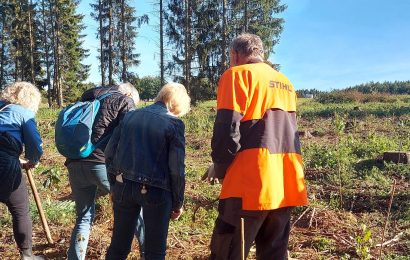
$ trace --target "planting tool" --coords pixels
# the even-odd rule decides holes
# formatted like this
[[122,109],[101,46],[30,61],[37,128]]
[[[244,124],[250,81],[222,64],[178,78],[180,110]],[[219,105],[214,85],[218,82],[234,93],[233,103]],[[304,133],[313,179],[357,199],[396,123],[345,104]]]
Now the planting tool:
[[42,225],[46,234],[47,240],[49,244],[53,244],[53,240],[51,236],[49,228],[47,222],[42,206],[40,198],[37,191],[32,173],[32,169],[26,169],[26,171],[30,185],[31,188],[33,193],[38,211],[41,219]]
[[239,219],[241,220],[240,224],[241,226],[241,230],[240,228],[241,232],[241,260],[245,260],[245,246],[244,229],[244,218]]

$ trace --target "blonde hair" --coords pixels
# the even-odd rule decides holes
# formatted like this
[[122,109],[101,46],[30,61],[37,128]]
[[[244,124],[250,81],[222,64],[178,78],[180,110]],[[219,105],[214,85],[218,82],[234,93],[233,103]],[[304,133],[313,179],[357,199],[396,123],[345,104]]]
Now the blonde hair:
[[119,90],[122,94],[130,96],[133,100],[135,105],[137,105],[138,104],[140,100],[138,91],[137,90],[131,83],[127,82],[125,83],[121,83],[118,87],[118,92]]
[[245,57],[250,58],[264,58],[264,50],[262,41],[260,37],[254,34],[245,33],[236,37],[232,42],[230,46],[231,50],[232,50],[240,54]]
[[156,102],[159,101],[163,102],[166,106],[168,110],[176,116],[181,117],[189,112],[190,108],[190,99],[185,88],[182,84],[176,83],[169,83],[164,85],[160,91],[155,99]]
[[7,102],[20,105],[27,109],[31,110],[35,113],[37,113],[39,106],[41,102],[41,94],[37,87],[30,83],[21,81],[22,82],[15,82],[8,86],[2,91],[0,95],[0,99],[1,99]]

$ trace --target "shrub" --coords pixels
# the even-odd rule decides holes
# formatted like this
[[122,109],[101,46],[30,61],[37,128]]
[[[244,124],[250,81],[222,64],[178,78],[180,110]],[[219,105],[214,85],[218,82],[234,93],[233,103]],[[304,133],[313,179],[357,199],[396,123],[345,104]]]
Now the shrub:
[[348,91],[335,91],[328,93],[323,93],[317,96],[317,101],[324,104],[337,103],[366,103],[373,102],[388,103],[392,103],[397,102],[399,98],[397,96],[384,93],[363,93],[353,90]]
[[198,106],[197,107],[193,107],[192,111],[189,112],[183,119],[186,128],[186,132],[193,133],[212,133],[213,126],[215,119],[216,113],[212,113],[208,110],[206,110]]
[[364,138],[365,142],[360,142],[356,141],[352,143],[352,152],[358,157],[363,159],[368,158],[369,159],[374,158],[386,151],[390,150],[395,149],[396,145],[394,141],[391,137],[387,137],[383,135],[372,133],[370,133]]

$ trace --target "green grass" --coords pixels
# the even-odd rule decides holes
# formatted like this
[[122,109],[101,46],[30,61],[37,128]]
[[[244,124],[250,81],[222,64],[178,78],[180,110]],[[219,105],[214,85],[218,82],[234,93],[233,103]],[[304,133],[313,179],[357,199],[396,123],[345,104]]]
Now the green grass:
[[[380,242],[391,192],[392,182],[396,180],[396,192],[393,200],[390,221],[385,239],[391,239],[400,232],[404,232],[403,238],[394,245],[385,248],[383,259],[409,259],[406,255],[410,250],[410,208],[408,184],[410,180],[410,165],[386,163],[379,160],[383,152],[393,150],[410,151],[410,108],[409,99],[402,99],[394,103],[372,103],[322,104],[312,99],[299,99],[298,107],[299,111],[298,120],[299,128],[313,133],[313,138],[301,138],[303,158],[310,205],[306,207],[299,207],[294,210],[292,216],[293,221],[300,217],[299,221],[292,231],[290,245],[291,255],[300,259],[358,259],[356,237],[364,237],[359,223],[365,224],[372,232],[373,244],[363,244],[369,247],[370,253],[375,257],[378,250],[374,245]],[[179,220],[171,222],[169,232],[169,259],[180,259],[178,253],[187,257],[182,259],[203,259],[209,252],[209,243],[217,213],[217,200],[221,185],[210,185],[199,180],[211,162],[210,156],[212,131],[216,113],[216,101],[212,100],[198,103],[183,119],[186,127],[186,192],[184,213]],[[59,110],[41,108],[37,117],[40,132],[44,142],[45,155],[34,174],[45,211],[51,225],[60,227],[64,234],[69,234],[74,224],[75,214],[64,159],[57,152],[54,145],[54,126]],[[111,234],[112,216],[111,203],[107,195],[97,200],[95,221],[101,235],[100,240],[108,241]],[[4,205],[0,204],[0,227],[11,233],[11,218]],[[93,249],[91,258],[96,258],[105,253],[107,243],[96,244],[91,238],[90,245]],[[34,218],[34,227],[40,226],[37,211],[31,200],[30,209]],[[351,247],[331,235],[336,234],[351,242]],[[340,204],[340,183],[343,197],[343,205]],[[360,110],[355,110],[354,106],[360,106]],[[55,236],[61,233],[53,230]],[[140,106],[148,105],[141,101]]]

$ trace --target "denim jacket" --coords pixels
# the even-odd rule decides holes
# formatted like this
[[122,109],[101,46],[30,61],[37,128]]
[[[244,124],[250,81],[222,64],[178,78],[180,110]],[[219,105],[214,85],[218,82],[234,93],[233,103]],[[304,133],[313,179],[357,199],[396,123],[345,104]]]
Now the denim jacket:
[[182,206],[184,198],[185,180],[185,148],[184,125],[182,121],[170,113],[162,102],[156,102],[155,104],[139,109],[127,113],[124,118],[114,132],[105,150],[106,164],[109,173],[114,175],[123,174],[123,178],[137,182],[171,191],[173,209],[178,209]]

